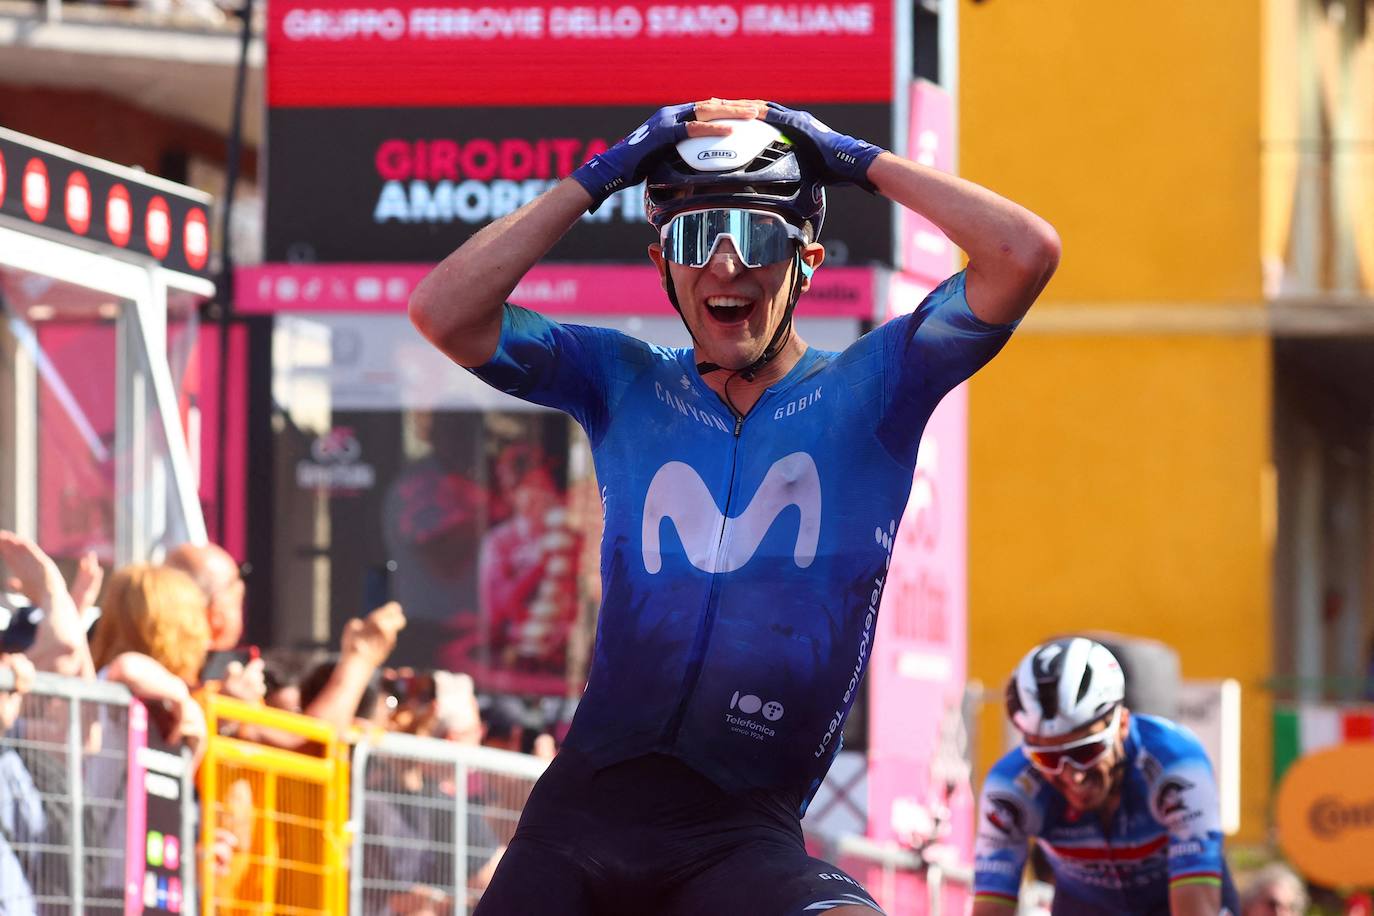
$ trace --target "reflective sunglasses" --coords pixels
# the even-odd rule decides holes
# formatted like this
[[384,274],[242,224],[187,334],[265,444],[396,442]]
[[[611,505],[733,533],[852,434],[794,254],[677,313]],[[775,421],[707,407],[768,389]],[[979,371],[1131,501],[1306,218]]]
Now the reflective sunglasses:
[[1038,770],[1048,775],[1055,775],[1061,772],[1066,764],[1080,770],[1091,769],[1110,749],[1119,729],[1122,708],[1117,705],[1110,723],[1106,729],[1086,737],[1062,744],[1042,746],[1023,743],[1023,753]]
[[672,218],[662,229],[660,238],[665,258],[670,262],[694,268],[704,267],[710,260],[722,240],[728,237],[745,266],[755,268],[791,259],[796,250],[796,245],[805,243],[804,233],[777,214],[767,211],[743,209],[706,209],[682,213]]

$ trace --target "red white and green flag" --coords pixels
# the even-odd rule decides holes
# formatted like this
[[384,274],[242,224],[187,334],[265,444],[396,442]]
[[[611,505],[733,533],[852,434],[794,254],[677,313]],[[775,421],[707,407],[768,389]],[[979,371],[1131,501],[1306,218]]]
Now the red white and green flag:
[[1278,782],[1292,763],[1301,756],[1329,747],[1345,743],[1374,741],[1374,705],[1359,706],[1311,703],[1277,708],[1274,714],[1274,781]]

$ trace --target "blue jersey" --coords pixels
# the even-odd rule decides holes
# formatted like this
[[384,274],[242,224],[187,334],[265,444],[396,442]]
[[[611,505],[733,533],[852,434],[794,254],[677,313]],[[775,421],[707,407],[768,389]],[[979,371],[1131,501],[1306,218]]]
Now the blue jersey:
[[811,350],[741,418],[705,383],[695,368],[692,350],[659,347],[607,329],[562,324],[507,304],[497,353],[474,374],[511,395],[568,412],[585,428],[591,444],[606,515],[601,557],[603,596],[589,681],[565,742],[600,767],[651,752],[673,755],[729,792],[777,791],[803,810],[840,747],[840,733],[865,670],[898,521],[907,502],[922,428],[941,397],[993,357],[1008,339],[1012,327],[986,325],[968,309],[962,272],[939,286],[914,313],[889,321],[840,353]]
[[1182,883],[1209,883],[1223,886],[1223,901],[1234,908],[1234,891],[1225,867],[1218,795],[1213,771],[1202,745],[1190,732],[1162,718],[1138,714],[1131,717],[1125,747],[1125,765],[1120,805],[1107,826],[1094,812],[1076,816],[1064,799],[1032,766],[1019,748],[1007,754],[991,769],[981,793],[976,846],[975,896],[1016,902],[1031,837],[1044,850],[1054,872],[1057,913],[1063,898],[1094,911],[1129,914],[1168,914],[1170,886]]

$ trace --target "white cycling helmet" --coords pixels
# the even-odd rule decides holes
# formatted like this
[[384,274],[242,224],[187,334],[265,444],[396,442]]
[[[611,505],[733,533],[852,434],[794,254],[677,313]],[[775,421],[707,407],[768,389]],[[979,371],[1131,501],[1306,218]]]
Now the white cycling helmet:
[[1086,638],[1073,637],[1050,641],[1035,647],[1021,660],[1008,683],[1006,701],[1009,718],[1021,732],[1045,738],[1060,737],[1092,723],[1112,713],[1124,700],[1125,683],[1121,665],[1105,646]]

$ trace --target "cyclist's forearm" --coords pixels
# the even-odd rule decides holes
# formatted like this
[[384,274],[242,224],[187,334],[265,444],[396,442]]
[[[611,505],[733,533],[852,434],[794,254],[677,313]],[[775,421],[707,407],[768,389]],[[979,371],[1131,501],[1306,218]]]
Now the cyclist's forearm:
[[1221,911],[1222,897],[1220,885],[1208,883],[1192,883],[1171,885],[1169,893],[1171,916],[1216,916]]
[[461,365],[477,366],[491,358],[499,341],[502,306],[520,280],[579,219],[592,200],[586,191],[575,182],[567,179],[522,208],[483,228],[444,260],[417,287],[409,299],[409,317],[423,335]]
[[969,303],[978,317],[991,323],[1007,323],[1023,316],[1059,264],[1060,241],[1050,224],[1025,208],[977,184],[885,152],[871,164],[867,176],[885,196],[930,220],[969,256]]
[[1016,904],[1006,901],[983,898],[976,899],[972,906],[971,916],[1012,916],[1017,910]]

